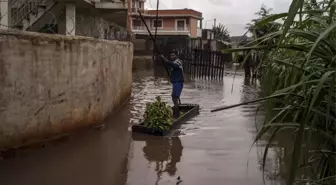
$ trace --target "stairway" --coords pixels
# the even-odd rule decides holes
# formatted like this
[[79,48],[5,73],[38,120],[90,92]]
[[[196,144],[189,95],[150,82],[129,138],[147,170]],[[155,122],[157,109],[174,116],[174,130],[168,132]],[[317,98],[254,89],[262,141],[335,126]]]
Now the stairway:
[[[53,1],[54,0],[10,0],[11,14],[11,27],[15,29],[19,29],[25,31],[38,31],[46,24],[48,24],[48,20],[50,22],[52,18],[56,19],[56,13],[54,9],[59,9],[61,8],[56,8],[58,3]],[[45,22],[40,20],[44,17],[48,17],[50,18],[45,18]]]

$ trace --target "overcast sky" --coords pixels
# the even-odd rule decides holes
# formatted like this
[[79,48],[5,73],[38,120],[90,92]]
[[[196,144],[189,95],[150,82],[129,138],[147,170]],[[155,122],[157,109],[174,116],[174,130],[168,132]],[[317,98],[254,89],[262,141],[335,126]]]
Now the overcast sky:
[[[212,20],[215,18],[217,19],[217,23],[221,23],[227,26],[231,36],[238,36],[244,34],[246,30],[245,29],[246,24],[251,21],[251,19],[255,17],[254,13],[258,11],[263,3],[269,8],[272,8],[274,13],[277,13],[287,11],[292,0],[160,0],[160,9],[185,8],[190,8],[202,12],[204,20],[203,23],[203,28],[206,24],[209,29],[213,23],[213,21],[205,21],[208,20]],[[147,0],[146,5],[147,8],[155,8],[157,0]]]

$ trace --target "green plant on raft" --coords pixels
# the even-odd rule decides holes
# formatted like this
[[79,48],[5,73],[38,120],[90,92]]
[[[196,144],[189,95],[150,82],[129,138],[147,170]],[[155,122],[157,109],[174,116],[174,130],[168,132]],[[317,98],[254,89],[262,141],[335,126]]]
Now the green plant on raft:
[[162,101],[160,96],[158,96],[157,98],[156,96],[156,101],[151,103],[147,103],[146,108],[146,110],[144,116],[144,123],[147,128],[150,128],[156,131],[167,131],[171,128],[173,120],[172,113],[172,108]]

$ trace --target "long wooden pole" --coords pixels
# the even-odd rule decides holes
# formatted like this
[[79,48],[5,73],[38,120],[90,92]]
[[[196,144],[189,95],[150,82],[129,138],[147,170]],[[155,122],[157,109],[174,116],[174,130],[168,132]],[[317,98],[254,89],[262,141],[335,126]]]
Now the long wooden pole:
[[[147,24],[140,11],[139,9],[138,12],[140,16],[140,17],[144,24],[150,36],[150,37],[153,41],[155,48],[159,55],[160,54],[161,56],[161,53],[156,43],[156,40],[153,36]],[[167,70],[165,63],[164,65],[164,61],[163,63],[164,67],[170,79],[170,74],[168,68]]]
[[229,106],[222,107],[211,110],[211,112],[215,112],[222,111],[228,109],[234,108],[239,106],[246,105],[252,103],[254,103],[262,101],[269,99],[270,98],[261,98],[263,99],[259,99],[251,101],[241,103]]
[[240,106],[249,104],[263,101],[270,99],[279,97],[289,95],[296,96],[301,98],[305,98],[304,97],[296,94],[280,93],[282,94],[279,94],[267,97],[254,100],[241,103],[229,106],[220,107],[215,109],[211,110],[211,112],[216,112],[228,109],[233,108]]

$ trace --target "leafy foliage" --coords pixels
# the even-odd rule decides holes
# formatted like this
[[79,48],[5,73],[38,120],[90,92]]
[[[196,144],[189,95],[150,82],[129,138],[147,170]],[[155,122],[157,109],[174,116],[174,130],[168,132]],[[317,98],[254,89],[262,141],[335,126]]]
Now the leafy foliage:
[[[336,115],[336,15],[335,10],[336,4],[335,0],[292,0],[289,12],[280,14],[266,15],[261,19],[255,22],[253,29],[266,28],[275,22],[283,22],[279,29],[271,30],[257,34],[247,48],[240,50],[248,50],[261,51],[262,59],[258,67],[263,69],[262,83],[268,100],[265,102],[267,107],[267,117],[257,136],[256,141],[269,133],[273,133],[268,142],[271,143],[278,133],[284,130],[292,131],[294,137],[293,150],[289,148],[290,164],[287,181],[288,185],[304,183],[305,184],[336,184]],[[265,164],[268,147],[266,147],[263,160]],[[298,178],[299,171],[303,174]],[[299,170],[304,168],[304,172]],[[281,94],[281,97],[276,96]]]
[[213,30],[215,35],[215,39],[219,40],[223,40],[224,41],[229,40],[230,35],[228,29],[223,24],[219,23],[216,27],[213,27]]
[[[312,171],[314,175],[311,183],[319,182],[322,184],[331,184],[335,183],[335,178],[331,178],[336,174],[336,162],[335,137],[336,119],[335,110],[336,90],[335,86],[336,78],[335,70],[336,64],[336,18],[331,7],[336,2],[329,0],[325,1],[299,0],[293,0],[290,10],[284,18],[286,19],[280,30],[272,30],[268,33],[257,38],[261,38],[254,44],[267,43],[271,43],[265,46],[264,59],[261,64],[265,72],[263,79],[264,86],[268,95],[275,95],[281,93],[285,93],[286,97],[268,100],[268,117],[259,133],[263,133],[272,130],[276,132],[281,129],[291,129],[295,132],[294,148],[291,159],[291,166],[287,184],[293,184],[297,181],[296,176],[298,170],[298,166],[304,166]],[[315,146],[311,144],[313,135],[321,140]],[[311,9],[321,10],[321,13],[309,13]],[[274,109],[282,110],[274,116]],[[277,43],[272,42],[277,38],[282,37],[282,39],[277,39]],[[265,22],[264,26],[271,22]],[[294,18],[298,15],[298,19]]]
[[144,122],[146,127],[152,129],[156,131],[167,131],[171,128],[173,120],[172,113],[172,108],[165,103],[161,99],[159,95],[157,98],[156,96],[156,101],[152,103],[147,103],[144,118]]
[[276,31],[278,31],[281,26],[281,24],[277,22],[274,21],[268,22],[265,24],[260,24],[261,20],[262,20],[271,15],[271,13],[272,9],[268,9],[267,7],[263,5],[260,9],[260,11],[255,14],[258,16],[257,18],[252,20],[251,23],[248,23],[246,28],[247,28],[250,33],[251,33],[254,39],[259,38],[269,33]]

